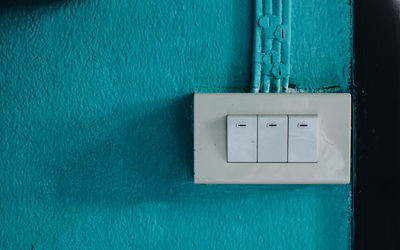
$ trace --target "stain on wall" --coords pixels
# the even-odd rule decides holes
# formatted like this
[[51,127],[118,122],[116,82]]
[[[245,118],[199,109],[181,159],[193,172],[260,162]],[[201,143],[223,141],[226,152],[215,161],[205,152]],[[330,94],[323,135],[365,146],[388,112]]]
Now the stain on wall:
[[[0,248],[5,249],[153,249],[350,249],[351,185],[193,185],[192,92],[249,92],[251,75],[252,1],[229,0],[225,1],[200,0],[186,1],[71,0],[67,1],[40,1],[35,4],[24,3],[3,5],[0,9],[0,177]],[[292,0],[292,87],[299,91],[349,91],[352,40],[351,7],[345,0]]]

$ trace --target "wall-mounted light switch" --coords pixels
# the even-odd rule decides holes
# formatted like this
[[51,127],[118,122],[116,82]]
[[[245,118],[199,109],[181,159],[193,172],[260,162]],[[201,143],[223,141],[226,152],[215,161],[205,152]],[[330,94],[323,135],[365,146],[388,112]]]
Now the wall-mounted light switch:
[[227,162],[257,162],[257,115],[227,115]]
[[288,162],[317,162],[318,144],[318,115],[289,115],[289,135],[288,158]]
[[287,162],[287,115],[258,115],[258,162]]
[[304,93],[266,94],[240,93],[194,93],[194,183],[211,184],[341,184],[350,183],[351,135],[351,95],[344,93],[322,93],[308,94]]

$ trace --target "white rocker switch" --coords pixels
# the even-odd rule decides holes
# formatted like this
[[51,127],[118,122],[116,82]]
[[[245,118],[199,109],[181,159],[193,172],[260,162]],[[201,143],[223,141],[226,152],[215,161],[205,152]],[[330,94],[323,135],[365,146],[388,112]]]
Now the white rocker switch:
[[288,158],[288,162],[318,162],[318,115],[289,115],[289,133]]
[[257,115],[227,115],[227,162],[257,162]]
[[258,115],[258,162],[287,162],[287,129],[288,119],[286,115]]

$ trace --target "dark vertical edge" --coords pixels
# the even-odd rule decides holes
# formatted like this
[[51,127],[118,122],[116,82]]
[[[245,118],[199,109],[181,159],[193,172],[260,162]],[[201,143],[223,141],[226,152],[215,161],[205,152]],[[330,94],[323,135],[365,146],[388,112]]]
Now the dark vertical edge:
[[[349,41],[351,45],[352,55],[350,58],[349,66],[350,68],[349,83],[349,90],[348,90],[351,95],[350,103],[351,107],[351,113],[350,117],[351,121],[351,136],[350,140],[351,146],[351,154],[350,161],[351,169],[350,174],[351,196],[351,209],[354,213],[354,194],[356,179],[355,167],[356,163],[356,149],[355,145],[356,137],[356,94],[354,80],[354,56],[355,58],[354,51],[354,4],[352,0],[349,0],[348,5],[349,3],[350,9],[350,24],[352,28],[350,38],[349,36]],[[355,222],[354,221],[354,216],[353,212],[351,218],[349,222],[350,223],[351,237],[351,249],[354,245],[353,239],[355,234],[354,227]]]
[[400,150],[399,146],[400,122],[399,88],[400,80],[399,76],[400,66],[400,40],[399,35],[400,29],[398,1],[394,0],[354,0],[354,7],[354,90],[356,95],[355,104],[356,113],[354,126],[357,137],[354,142],[356,150],[354,162],[355,172],[353,170],[353,206],[354,210],[353,229],[353,249],[400,249]]

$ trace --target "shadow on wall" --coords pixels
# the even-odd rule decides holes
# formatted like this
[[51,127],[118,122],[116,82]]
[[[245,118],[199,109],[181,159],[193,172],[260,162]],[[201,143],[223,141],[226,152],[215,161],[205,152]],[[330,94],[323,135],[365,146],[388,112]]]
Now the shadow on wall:
[[[192,133],[190,117],[185,113],[185,105],[190,106],[184,100],[190,97],[185,97],[167,104],[151,103],[146,108],[144,104],[133,107],[131,114],[125,114],[130,117],[114,128],[105,135],[100,135],[101,139],[93,143],[87,138],[87,145],[73,142],[79,146],[67,146],[75,149],[67,155],[60,155],[60,160],[55,162],[58,166],[54,172],[57,184],[57,199],[63,201],[116,202],[120,203],[129,202],[135,202],[162,198],[167,199],[174,195],[179,184],[192,182],[192,160],[193,156],[192,149]],[[102,130],[101,123],[93,126],[94,130]],[[114,120],[113,116],[101,120]],[[104,127],[113,127],[104,123]],[[81,136],[78,133],[75,137]]]

